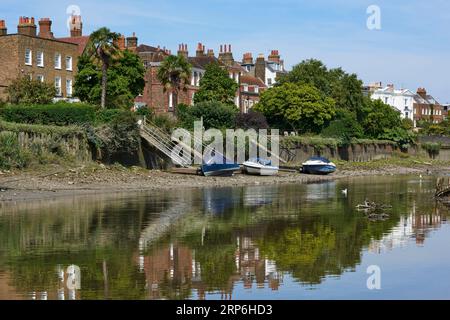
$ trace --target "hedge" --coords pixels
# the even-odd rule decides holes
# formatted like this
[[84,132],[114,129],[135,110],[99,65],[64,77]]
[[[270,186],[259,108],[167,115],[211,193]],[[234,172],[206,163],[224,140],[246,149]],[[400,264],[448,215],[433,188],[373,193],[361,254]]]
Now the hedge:
[[7,106],[0,109],[0,114],[5,121],[10,122],[31,124],[50,125],[62,126],[95,122],[95,107],[90,105],[82,104],[56,103],[58,104],[42,105],[32,105],[28,106],[16,105]]
[[109,123],[121,117],[122,115],[130,113],[130,111],[129,110],[117,109],[102,109],[97,111],[95,116],[96,118],[96,124],[100,124]]

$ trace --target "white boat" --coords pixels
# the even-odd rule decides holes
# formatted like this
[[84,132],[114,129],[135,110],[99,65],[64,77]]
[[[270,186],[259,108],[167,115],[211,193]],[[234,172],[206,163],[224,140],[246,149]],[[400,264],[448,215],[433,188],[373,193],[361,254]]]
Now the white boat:
[[311,157],[308,161],[302,164],[302,172],[305,173],[313,174],[326,175],[332,173],[336,171],[336,165],[327,159],[322,157]]
[[258,158],[254,158],[243,163],[244,169],[246,173],[254,175],[267,176],[272,176],[277,174],[279,170],[279,167],[273,166],[270,160]]

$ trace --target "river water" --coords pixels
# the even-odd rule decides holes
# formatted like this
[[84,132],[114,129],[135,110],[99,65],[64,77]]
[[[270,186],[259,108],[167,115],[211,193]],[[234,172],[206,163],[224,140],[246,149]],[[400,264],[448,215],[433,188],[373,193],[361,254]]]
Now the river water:
[[[318,184],[243,187],[162,191],[104,196],[98,195],[32,202],[0,204],[0,299],[289,299],[450,299],[450,227],[448,223],[449,209],[433,200],[435,178],[412,176],[354,178]],[[371,219],[354,207],[366,199],[392,206],[384,219]]]

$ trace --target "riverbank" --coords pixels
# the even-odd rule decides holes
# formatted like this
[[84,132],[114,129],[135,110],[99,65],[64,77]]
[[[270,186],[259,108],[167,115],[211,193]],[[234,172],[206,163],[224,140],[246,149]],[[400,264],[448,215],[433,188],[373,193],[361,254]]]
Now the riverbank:
[[391,160],[374,161],[363,163],[341,163],[337,166],[341,168],[334,174],[326,176],[309,175],[291,172],[280,172],[279,176],[267,177],[262,177],[239,174],[229,178],[217,177],[206,177],[194,175],[179,174],[154,170],[148,170],[137,167],[126,168],[119,165],[109,166],[95,163],[73,167],[61,166],[49,166],[21,171],[0,171],[0,201],[5,202],[50,199],[55,197],[113,193],[133,192],[187,188],[217,187],[278,184],[311,183],[361,176],[415,174],[419,175],[448,173],[450,169],[450,163],[438,162],[422,162],[414,160]]

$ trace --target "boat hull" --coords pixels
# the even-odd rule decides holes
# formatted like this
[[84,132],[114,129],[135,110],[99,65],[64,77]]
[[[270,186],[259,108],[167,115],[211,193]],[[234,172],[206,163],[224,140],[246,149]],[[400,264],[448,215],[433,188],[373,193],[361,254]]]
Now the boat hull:
[[335,172],[336,171],[336,167],[334,165],[330,165],[329,164],[325,165],[303,165],[302,170],[303,173],[315,174],[320,175],[327,175]]
[[278,173],[279,169],[278,167],[266,166],[255,164],[250,164],[244,163],[244,166],[245,172],[251,175],[270,176],[276,175]]
[[212,164],[210,165],[202,165],[201,169],[204,176],[214,176],[229,177],[233,175],[235,171],[241,170],[240,169],[239,165],[233,164]]

